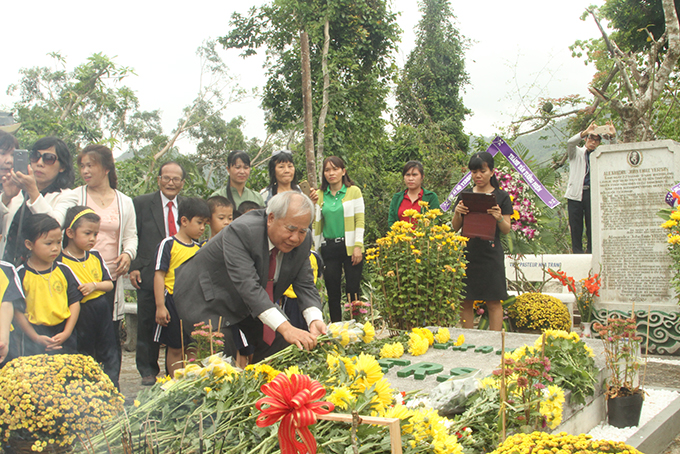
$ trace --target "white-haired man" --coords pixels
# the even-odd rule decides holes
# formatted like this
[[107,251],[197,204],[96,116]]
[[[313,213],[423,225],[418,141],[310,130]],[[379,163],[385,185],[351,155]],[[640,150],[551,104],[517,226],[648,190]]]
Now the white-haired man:
[[[245,334],[248,344],[254,346],[253,362],[256,362],[290,344],[310,350],[315,347],[317,336],[326,332],[326,326],[322,320],[321,301],[313,280],[309,257],[312,239],[309,231],[314,209],[312,202],[304,195],[294,192],[285,192],[272,197],[266,210],[254,210],[240,217],[210,240],[196,255],[177,270],[175,288],[175,302],[186,331],[196,323],[212,321],[212,326],[216,328],[221,316],[223,328],[237,327]],[[309,327],[309,332],[295,328],[287,319],[280,307],[275,303],[292,283],[298,302]],[[234,347],[226,335],[225,353],[234,354]]]

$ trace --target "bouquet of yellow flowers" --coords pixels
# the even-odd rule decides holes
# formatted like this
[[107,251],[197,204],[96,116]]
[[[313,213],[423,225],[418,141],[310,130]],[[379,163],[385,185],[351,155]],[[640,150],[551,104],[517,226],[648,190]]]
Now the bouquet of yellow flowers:
[[668,250],[671,261],[672,276],[671,283],[677,294],[680,296],[680,217],[680,207],[677,207],[668,212],[668,210],[663,210],[658,214],[667,220],[660,226],[667,231],[667,236]]
[[30,446],[32,451],[48,450],[52,452],[71,446],[77,437],[86,436],[100,430],[104,422],[111,419],[123,410],[124,399],[92,357],[81,355],[39,355],[17,358],[6,365],[0,372],[0,407],[4,410],[0,418],[3,447],[17,451]]
[[400,221],[393,224],[386,236],[377,240],[377,247],[366,251],[366,261],[376,272],[379,291],[384,299],[385,314],[389,322],[389,326],[396,329],[408,329],[421,326],[456,326],[466,265],[464,253],[467,238],[458,235],[447,225],[435,225],[435,219],[442,214],[438,208],[426,211],[427,203],[421,202],[423,215],[415,210],[405,210],[404,215],[409,217],[413,222]]

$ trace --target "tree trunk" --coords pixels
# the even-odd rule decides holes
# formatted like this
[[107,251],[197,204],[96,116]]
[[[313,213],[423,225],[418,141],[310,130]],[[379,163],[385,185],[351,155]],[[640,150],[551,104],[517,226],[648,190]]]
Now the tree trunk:
[[328,58],[330,37],[329,32],[329,22],[327,18],[324,25],[324,44],[322,54],[323,87],[322,98],[322,105],[318,121],[317,155],[316,156],[316,167],[319,178],[316,182],[318,188],[320,187],[321,179],[323,172],[322,168],[324,157],[325,122],[328,110],[329,96],[328,92],[330,83],[328,68]]
[[301,62],[303,105],[304,117],[304,144],[306,156],[307,177],[308,181],[316,182],[317,178],[314,155],[312,112],[311,70],[309,44],[309,38],[307,32],[303,30],[300,34],[301,50]]

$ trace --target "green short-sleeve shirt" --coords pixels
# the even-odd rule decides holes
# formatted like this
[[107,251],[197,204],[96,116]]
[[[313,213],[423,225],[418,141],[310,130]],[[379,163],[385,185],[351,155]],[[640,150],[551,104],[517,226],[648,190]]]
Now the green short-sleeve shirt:
[[334,195],[331,194],[330,187],[327,188],[323,196],[323,205],[321,209],[323,220],[323,238],[328,239],[343,238],[345,233],[344,213],[343,202],[347,190],[345,185],[343,184],[342,188]]
[[[262,207],[266,206],[265,205],[264,200],[260,194],[245,186],[243,193],[243,195],[239,195],[238,191],[232,188],[231,192],[236,205],[234,208],[235,212],[239,208],[240,204],[245,201],[251,201],[256,203]],[[211,196],[220,196],[227,197],[227,190],[226,186],[224,186],[212,193]]]

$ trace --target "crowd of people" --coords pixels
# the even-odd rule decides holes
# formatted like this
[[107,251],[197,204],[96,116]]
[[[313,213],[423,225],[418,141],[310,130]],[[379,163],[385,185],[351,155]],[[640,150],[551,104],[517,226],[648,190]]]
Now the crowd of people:
[[[77,352],[93,356],[117,386],[121,365],[120,330],[125,298],[123,280],[127,277],[136,290],[138,322],[136,364],[144,385],[152,385],[160,371],[158,360],[160,344],[166,345],[166,372],[173,373],[189,348],[191,328],[202,321],[225,333],[225,350],[242,366],[259,360],[291,343],[311,350],[318,336],[326,331],[316,279],[322,274],[328,295],[329,321],[342,321],[342,301],[359,299],[364,260],[364,201],[360,188],[353,182],[343,159],[334,155],[324,159],[321,186],[318,190],[298,181],[291,151],[274,152],[268,164],[269,184],[258,193],[247,186],[252,162],[244,151],[232,151],[227,158],[227,183],[206,200],[181,196],[187,172],[178,162],[165,162],[157,172],[158,191],[131,198],[117,190],[116,169],[111,149],[99,144],[87,146],[77,155],[76,163],[84,184],[74,189],[75,171],[69,147],[55,136],[38,139],[28,153],[28,168],[14,169],[14,151],[20,147],[15,137],[0,130],[0,176],[3,180],[0,201],[0,257],[0,361],[2,365],[17,356]],[[473,327],[473,300],[487,301],[491,329],[500,329],[502,321],[501,301],[507,298],[500,234],[508,234],[513,204],[494,176],[494,158],[487,152],[474,154],[468,163],[475,186],[464,192],[493,193],[497,204],[487,212],[497,220],[494,241],[471,238],[466,249],[468,264],[463,309],[463,327]],[[394,194],[389,209],[389,224],[410,219],[404,212],[413,209],[421,211],[421,200],[433,208],[440,205],[436,194],[423,188],[424,168],[419,161],[409,161],[402,170],[404,189]],[[452,221],[453,229],[460,229],[469,210],[459,196]],[[594,136],[590,127],[585,133],[590,146]],[[209,238],[203,239],[208,226]]]

